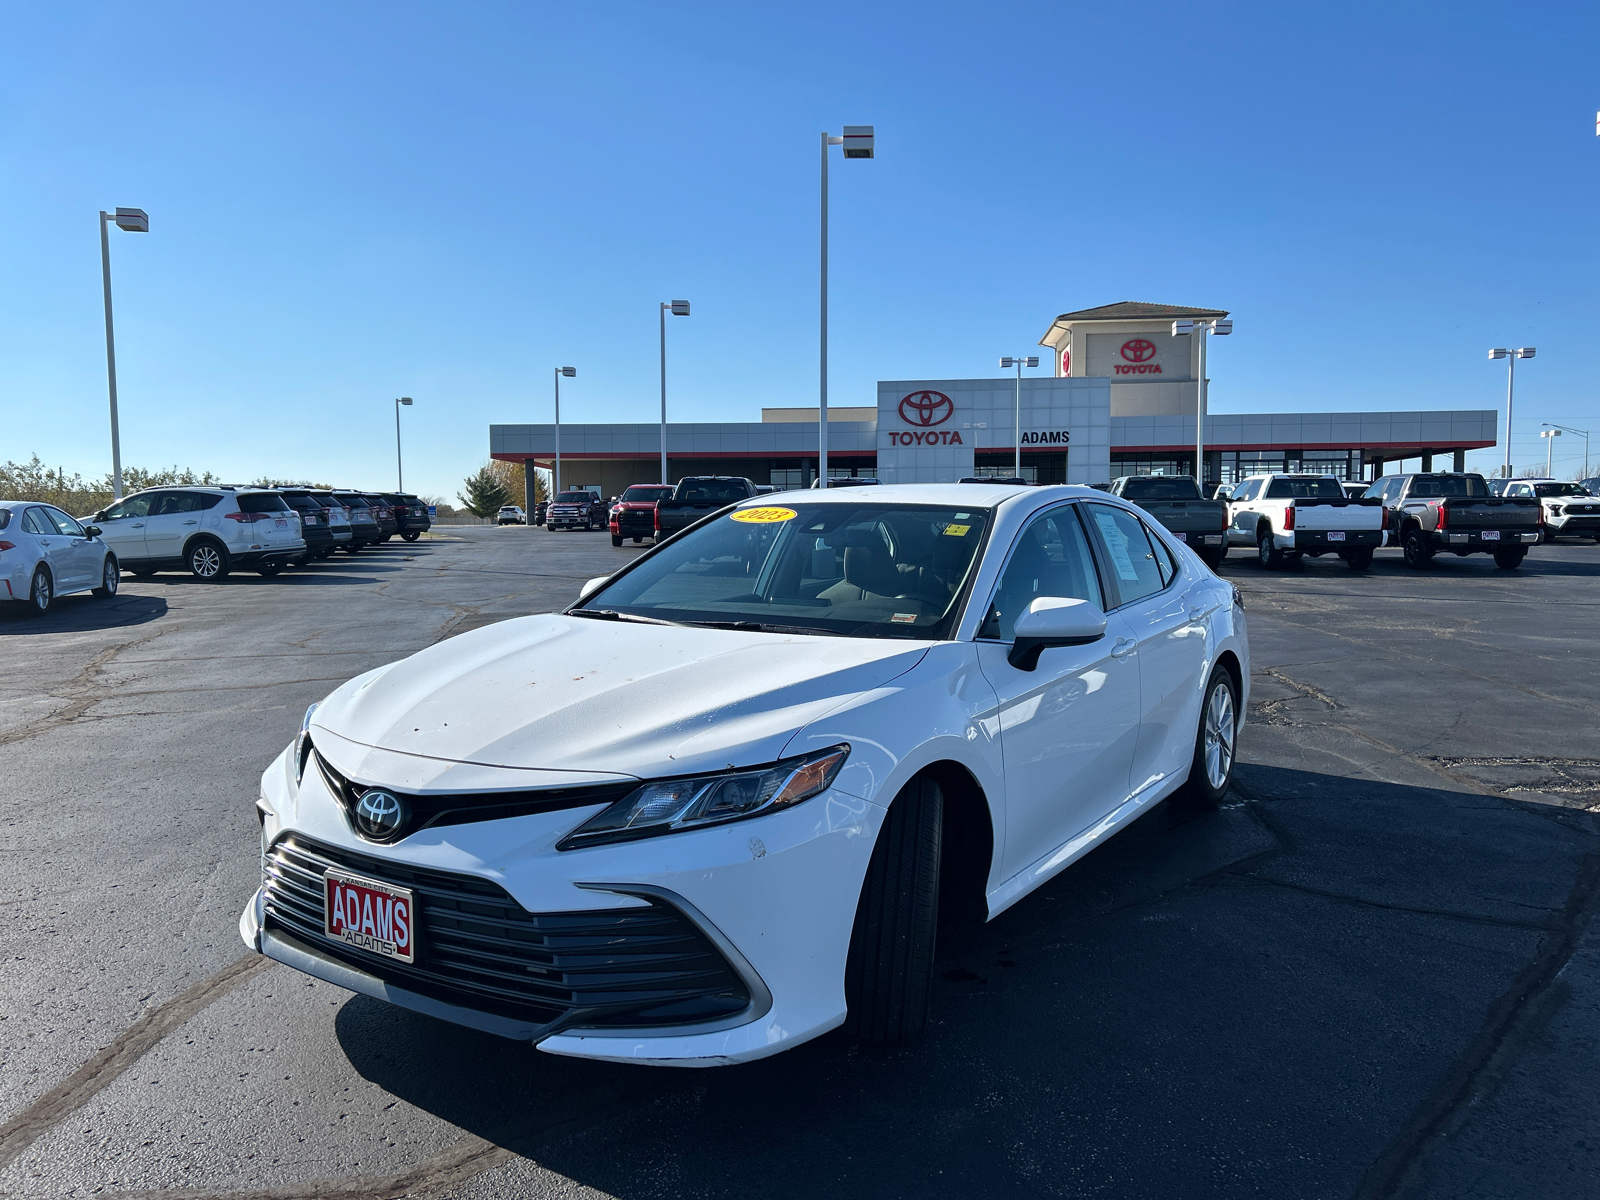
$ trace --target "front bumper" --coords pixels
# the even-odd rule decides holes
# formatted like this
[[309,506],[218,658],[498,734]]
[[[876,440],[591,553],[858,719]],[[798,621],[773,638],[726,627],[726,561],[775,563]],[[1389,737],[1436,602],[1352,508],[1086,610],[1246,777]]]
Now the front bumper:
[[1592,536],[1600,532],[1600,515],[1576,515],[1550,519],[1546,521],[1547,528],[1558,536]]
[[[395,969],[394,961],[338,944],[272,914],[270,871],[239,922],[241,935],[252,948],[331,983],[464,1025],[531,1042],[552,1053],[635,1063],[707,1067],[765,1057],[834,1028],[845,1019],[844,968],[860,888],[883,812],[876,805],[834,790],[767,817],[613,845],[557,852],[554,844],[597,810],[596,806],[422,830],[391,846],[373,846],[354,837],[339,806],[314,770],[296,790],[284,754],[262,778],[263,843],[271,853],[296,840],[318,844],[338,853],[392,864],[389,882],[404,887],[408,876],[445,872],[468,887],[502,892],[535,925],[556,914],[579,917],[625,916],[653,903],[668,906],[714,947],[745,988],[745,1007],[712,1020],[625,1025],[626,1013],[608,1015],[604,1024],[585,1024],[581,1014],[548,1015],[484,1000],[482,989],[441,986],[437,971],[427,979]],[[448,965],[449,937],[433,938],[419,888],[418,965]],[[381,869],[354,873],[384,879]]]

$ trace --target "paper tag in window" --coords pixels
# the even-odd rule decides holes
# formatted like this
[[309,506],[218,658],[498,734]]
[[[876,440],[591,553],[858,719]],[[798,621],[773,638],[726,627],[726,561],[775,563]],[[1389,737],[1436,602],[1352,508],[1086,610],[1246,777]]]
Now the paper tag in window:
[[967,524],[949,524],[943,531],[946,536],[965,536],[970,530],[971,526]]
[[915,613],[896,613],[891,616],[891,623],[914,623],[917,619]]
[[795,510],[782,507],[757,507],[735,511],[731,516],[732,520],[747,523],[773,523],[791,520],[797,516]]

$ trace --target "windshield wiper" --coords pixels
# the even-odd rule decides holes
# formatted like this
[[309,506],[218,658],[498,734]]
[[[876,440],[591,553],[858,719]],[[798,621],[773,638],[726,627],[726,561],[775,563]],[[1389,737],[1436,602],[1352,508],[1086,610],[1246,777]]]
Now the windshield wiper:
[[672,625],[681,623],[631,614],[622,613],[616,610],[603,610],[571,609],[565,615],[592,619],[624,621],[657,625]]

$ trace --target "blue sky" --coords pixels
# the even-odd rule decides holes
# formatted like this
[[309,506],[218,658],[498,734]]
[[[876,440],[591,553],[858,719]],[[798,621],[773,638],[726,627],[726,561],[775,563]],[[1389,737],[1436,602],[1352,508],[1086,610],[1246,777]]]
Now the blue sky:
[[[1600,13],[1594,5],[973,4],[198,5],[126,4],[6,5],[0,64],[0,459],[40,456],[89,476],[109,469],[96,211],[122,204],[151,212],[150,235],[112,232],[124,462],[392,486],[394,395],[406,394],[407,485],[449,497],[486,454],[489,422],[550,419],[551,367],[578,366],[562,397],[566,420],[651,420],[656,409],[656,302],[687,296],[695,313],[669,327],[675,419],[756,419],[760,406],[815,403],[817,140],[823,128],[876,124],[879,158],[833,165],[832,403],[873,403],[876,379],[995,375],[995,356],[1031,347],[1057,312],[1125,299],[1228,307],[1238,326],[1211,354],[1217,411],[1503,407],[1504,367],[1485,360],[1490,345],[1537,344],[1539,357],[1519,372],[1517,462],[1541,461],[1540,419],[1600,429],[1594,374],[1600,84],[1593,67]],[[1582,439],[1565,436],[1557,469],[1581,466]]]

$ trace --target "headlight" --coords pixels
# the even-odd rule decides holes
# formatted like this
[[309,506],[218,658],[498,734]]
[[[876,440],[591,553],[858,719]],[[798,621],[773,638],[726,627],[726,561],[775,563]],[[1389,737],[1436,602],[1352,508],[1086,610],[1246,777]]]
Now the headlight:
[[294,743],[295,763],[295,777],[297,785],[301,782],[311,749],[311,741],[309,735],[309,726],[313,715],[321,703],[317,702],[308,706],[304,713],[301,726]]
[[829,787],[848,756],[849,745],[840,745],[818,752],[785,760],[760,769],[647,783],[589,820],[558,844],[558,850],[629,840],[712,825],[764,814],[804,801]]

